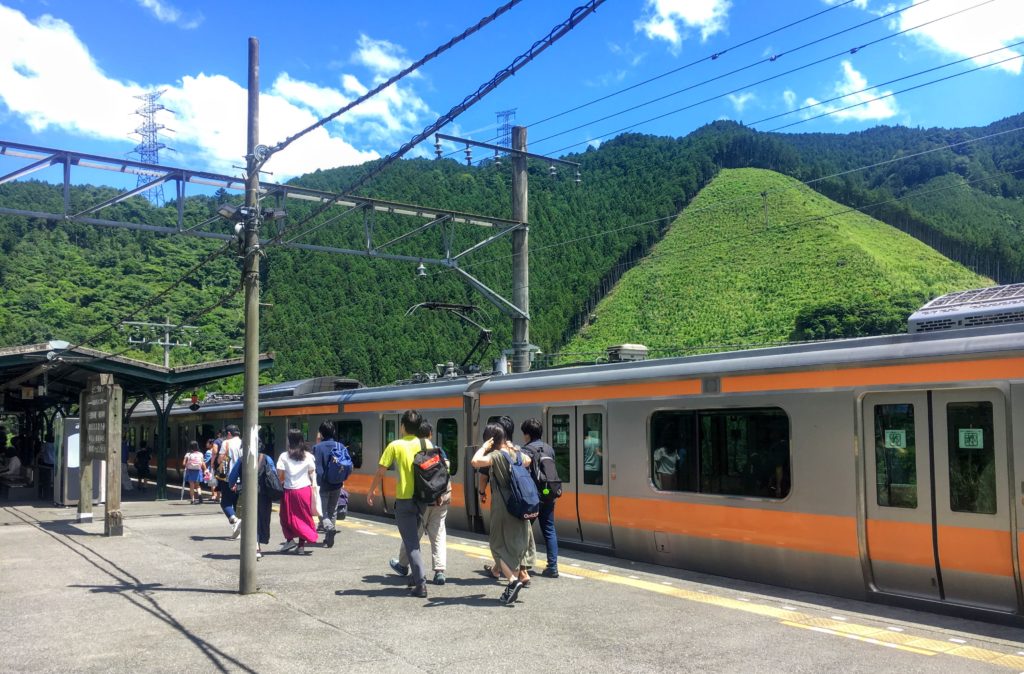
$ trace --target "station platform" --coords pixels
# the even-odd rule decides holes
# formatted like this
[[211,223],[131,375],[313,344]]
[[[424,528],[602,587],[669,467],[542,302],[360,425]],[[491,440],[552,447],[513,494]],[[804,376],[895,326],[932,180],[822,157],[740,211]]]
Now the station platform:
[[569,550],[563,551],[558,580],[538,576],[511,607],[497,602],[503,587],[482,571],[489,555],[485,538],[454,532],[449,534],[447,584],[428,586],[428,599],[408,597],[405,579],[392,574],[386,560],[397,555],[398,534],[391,521],[352,515],[342,523],[334,548],[313,547],[308,557],[275,551],[282,538],[274,516],[270,549],[257,566],[259,593],[238,595],[238,545],[217,505],[170,501],[133,500],[124,504],[125,537],[104,538],[100,507],[92,524],[75,524],[75,511],[30,503],[0,507],[0,672],[196,672],[346,671],[393,672],[543,671],[860,672],[1024,672],[1024,632],[1015,628],[748,583]]

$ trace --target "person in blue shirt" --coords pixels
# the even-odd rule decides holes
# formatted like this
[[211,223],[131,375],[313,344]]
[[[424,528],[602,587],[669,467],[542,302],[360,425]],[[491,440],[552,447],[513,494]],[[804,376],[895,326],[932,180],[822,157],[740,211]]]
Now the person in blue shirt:
[[333,547],[337,531],[336,526],[336,513],[343,482],[335,483],[330,482],[328,478],[328,467],[335,449],[340,447],[344,456],[348,456],[348,449],[335,438],[335,426],[330,421],[325,421],[320,424],[317,443],[313,447],[317,481],[321,503],[321,512],[318,529],[325,531],[324,546],[328,548]]

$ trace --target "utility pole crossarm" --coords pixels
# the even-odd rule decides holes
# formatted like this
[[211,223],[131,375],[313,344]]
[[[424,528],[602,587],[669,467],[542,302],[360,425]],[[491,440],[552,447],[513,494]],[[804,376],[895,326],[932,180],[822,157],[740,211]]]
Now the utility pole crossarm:
[[581,164],[576,162],[534,153],[494,144],[446,134],[438,133],[434,135],[438,145],[440,140],[445,140],[453,142],[495,151],[505,153],[511,156],[518,156],[543,161],[552,164],[559,164],[579,168]]

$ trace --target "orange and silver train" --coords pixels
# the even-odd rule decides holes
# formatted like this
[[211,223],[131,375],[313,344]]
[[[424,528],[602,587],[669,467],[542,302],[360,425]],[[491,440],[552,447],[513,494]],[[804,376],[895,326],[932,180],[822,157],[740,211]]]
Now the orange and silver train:
[[[480,503],[468,460],[486,422],[502,415],[543,420],[545,439],[554,447],[565,488],[556,508],[558,538],[624,558],[837,595],[1018,619],[1023,616],[1024,494],[1024,288],[1023,284],[943,296],[913,315],[910,333],[689,357],[570,367],[522,374],[443,379],[423,384],[339,390],[347,381],[325,378],[264,387],[260,402],[261,435],[281,451],[287,430],[297,427],[311,438],[322,421],[331,421],[353,454],[356,470],[346,484],[354,511],[389,514],[395,480],[386,480],[385,499],[368,508],[364,497],[384,446],[398,434],[400,413],[414,407],[435,427],[435,441],[448,450],[455,485],[448,526],[485,531],[488,506]],[[198,412],[175,409],[169,435],[181,447],[241,418],[240,400],[207,404]],[[155,415],[137,412],[128,423],[136,441],[155,432]]]

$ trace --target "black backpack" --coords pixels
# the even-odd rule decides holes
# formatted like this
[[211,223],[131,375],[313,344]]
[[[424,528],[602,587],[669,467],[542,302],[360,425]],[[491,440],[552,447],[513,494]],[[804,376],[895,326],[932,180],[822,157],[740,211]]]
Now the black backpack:
[[280,501],[283,496],[284,489],[276,469],[266,456],[261,462],[258,474],[258,490],[260,494],[270,497],[272,501]]
[[540,440],[536,440],[521,448],[531,456],[532,461],[530,471],[536,485],[539,498],[542,503],[551,503],[562,495],[562,482],[558,474],[553,449],[547,444]]
[[417,502],[428,505],[440,504],[441,500],[449,489],[450,474],[446,463],[439,448],[428,449],[424,440],[420,439],[421,450],[415,455],[413,462],[414,483],[413,488],[413,499]]

